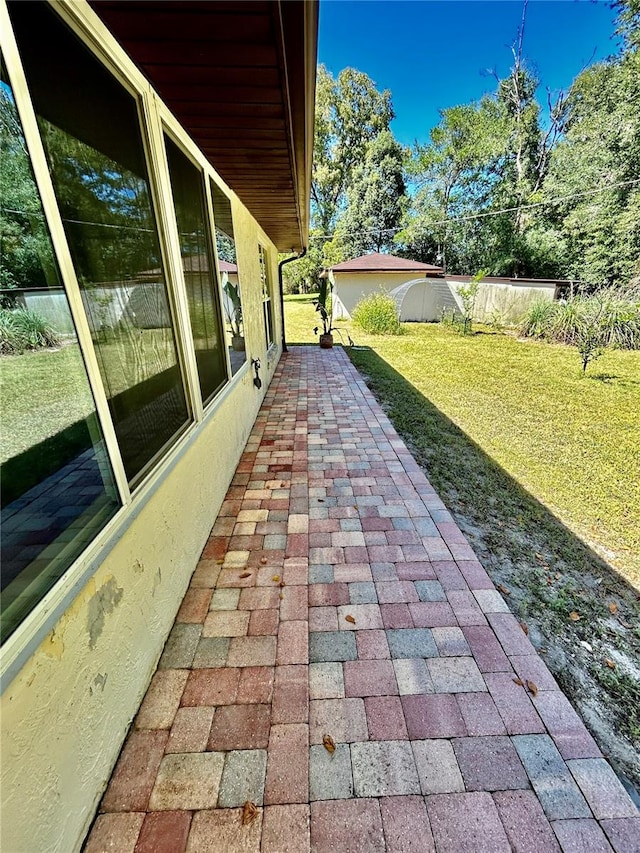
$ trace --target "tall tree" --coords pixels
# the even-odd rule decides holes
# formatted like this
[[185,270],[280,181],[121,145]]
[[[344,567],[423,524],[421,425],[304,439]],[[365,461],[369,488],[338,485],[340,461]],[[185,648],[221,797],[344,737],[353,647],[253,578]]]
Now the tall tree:
[[492,187],[498,179],[505,150],[506,130],[501,112],[495,99],[486,97],[479,102],[441,110],[441,122],[431,131],[429,144],[423,145],[416,144],[410,170],[417,187],[414,210],[408,215],[401,239],[411,248],[425,241],[425,231],[436,241],[436,257],[424,260],[435,260],[450,271],[457,271],[461,248],[461,238],[466,229],[454,222],[486,205]]
[[341,246],[344,257],[355,257],[370,251],[387,251],[395,246],[393,238],[399,227],[407,201],[402,148],[389,130],[384,130],[368,144],[363,164],[355,169],[351,185],[347,192],[348,206],[337,223],[335,241]]
[[336,79],[321,64],[318,69],[316,103],[314,158],[312,186],[312,212],[314,225],[326,235],[330,234],[338,216],[346,204],[346,194],[356,167],[364,158],[368,143],[384,130],[388,130],[394,115],[389,90],[379,92],[370,78],[364,73],[352,68],[345,68]]
[[595,65],[580,74],[575,83],[570,100],[566,134],[556,147],[551,158],[549,174],[544,187],[544,195],[554,203],[552,208],[557,224],[567,243],[565,274],[595,284],[623,284],[640,274],[640,118],[640,50],[631,47],[623,57]]
[[614,0],[613,7],[618,11],[617,22],[617,33],[622,36],[628,49],[640,48],[640,0]]
[[426,146],[417,146],[413,168],[419,183],[414,213],[408,217],[404,237],[413,248],[423,242],[424,227],[430,228],[437,239],[437,258],[449,271],[464,272],[481,267],[500,275],[555,275],[559,266],[555,258],[562,241],[555,231],[531,205],[540,199],[540,193],[548,170],[551,151],[564,130],[568,107],[566,94],[562,92],[554,97],[548,92],[548,118],[546,128],[542,129],[539,105],[535,97],[538,81],[526,66],[523,54],[526,13],[526,1],[517,38],[512,48],[513,63],[508,76],[502,79],[494,72],[497,85],[494,95],[486,95],[481,101],[441,111],[441,120]]

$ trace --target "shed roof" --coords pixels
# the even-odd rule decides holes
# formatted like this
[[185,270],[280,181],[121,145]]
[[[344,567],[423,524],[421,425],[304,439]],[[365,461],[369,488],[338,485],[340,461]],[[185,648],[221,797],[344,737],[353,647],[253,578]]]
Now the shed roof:
[[152,3],[135,0],[89,0],[91,6],[139,67],[224,180],[233,189],[281,251],[300,250],[308,241],[317,49],[318,0],[248,0],[242,3],[231,0],[170,0]]
[[424,273],[442,273],[442,268],[389,254],[379,253],[371,253],[332,266],[333,272],[354,272],[358,271],[367,272],[407,272],[412,271]]

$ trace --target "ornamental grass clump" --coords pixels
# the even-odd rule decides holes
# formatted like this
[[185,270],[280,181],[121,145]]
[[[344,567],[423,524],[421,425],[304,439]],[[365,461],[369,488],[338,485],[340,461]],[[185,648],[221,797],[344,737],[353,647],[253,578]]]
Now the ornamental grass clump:
[[519,330],[524,336],[576,346],[585,339],[585,332],[592,336],[594,325],[597,325],[601,346],[619,349],[640,349],[640,294],[636,291],[624,292],[610,287],[588,296],[577,295],[564,302],[535,301],[528,309],[519,326]]
[[399,317],[398,307],[393,297],[381,291],[369,295],[360,300],[353,310],[352,315],[353,322],[365,332],[375,335],[402,335],[403,329]]
[[58,334],[42,316],[35,312],[25,308],[12,309],[0,309],[0,353],[7,354],[18,354],[27,349],[34,350],[49,347],[54,347],[60,345],[60,339]]

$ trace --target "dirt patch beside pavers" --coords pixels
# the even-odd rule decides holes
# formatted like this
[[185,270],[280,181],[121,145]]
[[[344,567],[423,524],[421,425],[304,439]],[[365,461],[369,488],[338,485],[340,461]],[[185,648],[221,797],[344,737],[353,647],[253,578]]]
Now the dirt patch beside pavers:
[[579,712],[604,753],[622,778],[635,789],[636,802],[640,805],[640,767],[638,761],[640,744],[640,595],[604,564],[598,565],[594,556],[589,561],[590,565],[579,571],[548,550],[535,534],[511,530],[494,518],[481,518],[481,528],[474,513],[462,509],[453,497],[440,491],[441,496],[487,570],[513,612],[527,627],[530,638],[563,690]]

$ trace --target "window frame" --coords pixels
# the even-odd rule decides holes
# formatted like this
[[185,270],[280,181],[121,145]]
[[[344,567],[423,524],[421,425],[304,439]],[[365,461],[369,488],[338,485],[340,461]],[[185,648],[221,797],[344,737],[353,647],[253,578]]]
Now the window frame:
[[[198,380],[198,390],[204,411],[214,401],[231,380],[232,375],[228,351],[226,346],[223,320],[221,279],[215,241],[215,225],[208,177],[204,168],[177,136],[168,127],[165,121],[161,120],[163,143],[162,148],[167,170],[177,241],[177,257],[181,259],[181,250],[179,232],[171,182],[171,176],[165,142],[165,137],[171,141],[198,172],[202,193],[205,239],[207,243],[208,255],[213,266],[211,270],[215,284],[212,290],[219,337],[224,353],[225,380],[206,399],[202,398],[200,384]],[[189,320],[188,334],[192,341],[195,356],[195,343],[193,339],[187,296],[186,281],[182,264],[180,264],[180,287],[184,292]],[[195,367],[197,373],[197,361]]]
[[[208,234],[215,265],[218,304],[221,312],[223,303],[222,277],[220,271],[216,240],[215,213],[211,188],[212,183],[227,197],[232,207],[233,192],[222,179],[163,101],[154,94],[160,134],[167,133],[193,163],[201,171],[205,186],[206,211],[208,219]],[[167,234],[170,239],[172,260],[180,259],[180,241],[174,211],[166,152],[163,139],[161,149],[164,166],[163,173],[171,213],[167,227]],[[213,397],[200,407],[198,422],[215,408],[218,399],[230,385],[234,385],[248,369],[249,358],[234,374],[231,369],[230,356],[226,352],[227,382]],[[184,302],[187,321],[187,333],[193,349],[193,363],[197,381],[197,370],[191,332],[182,264],[176,263],[176,277]],[[196,389],[199,398],[200,391],[198,383]]]
[[[270,268],[270,257],[268,249],[259,240],[258,245],[258,250],[262,290],[261,297],[266,348],[267,353],[276,347],[275,318],[273,307],[273,289],[272,278]],[[269,332],[271,332],[271,340],[269,337]]]

